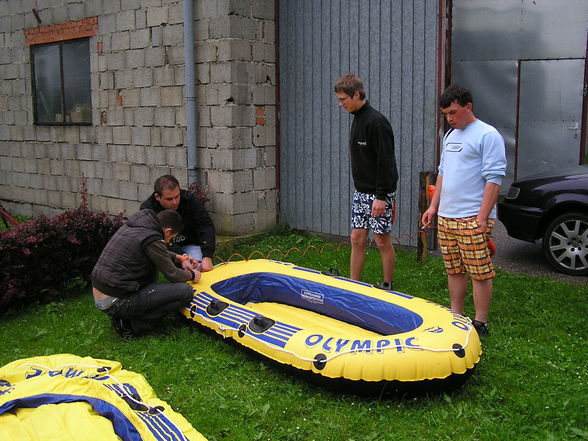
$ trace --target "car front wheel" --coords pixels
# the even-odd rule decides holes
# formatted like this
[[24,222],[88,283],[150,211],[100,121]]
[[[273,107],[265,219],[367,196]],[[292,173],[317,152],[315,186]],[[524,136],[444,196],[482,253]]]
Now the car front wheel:
[[577,212],[573,212],[558,217],[551,222],[547,229],[543,238],[543,248],[548,262],[557,270],[564,273],[577,276],[588,275],[588,215]]

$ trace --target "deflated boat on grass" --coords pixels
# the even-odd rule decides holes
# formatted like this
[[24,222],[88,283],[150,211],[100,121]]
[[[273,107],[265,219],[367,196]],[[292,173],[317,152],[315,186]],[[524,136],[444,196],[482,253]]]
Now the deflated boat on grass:
[[203,274],[200,282],[192,285],[196,291],[192,303],[182,312],[185,316],[273,360],[326,377],[351,380],[416,382],[426,380],[445,379],[451,376],[466,374],[474,368],[482,352],[479,339],[469,319],[435,303],[405,294],[380,290],[367,284],[286,263],[264,260],[252,260],[222,264]]
[[136,441],[207,441],[181,415],[173,411],[167,403],[158,399],[142,375],[122,369],[118,362],[64,354],[17,360],[0,368],[0,441],[54,440],[67,441],[94,440],[107,441],[111,440]]

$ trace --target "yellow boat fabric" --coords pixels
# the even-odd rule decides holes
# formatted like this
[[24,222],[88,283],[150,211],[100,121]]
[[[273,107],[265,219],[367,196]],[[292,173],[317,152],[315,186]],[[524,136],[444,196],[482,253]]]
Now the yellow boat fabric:
[[[416,381],[446,378],[454,374],[464,374],[479,362],[482,351],[478,336],[469,319],[427,300],[396,292],[387,292],[367,284],[340,277],[335,277],[287,263],[260,259],[222,264],[203,274],[200,282],[191,285],[196,289],[193,301],[182,313],[186,317],[240,343],[271,359],[330,378],[371,381]],[[260,316],[264,317],[267,329],[258,326]]]
[[204,437],[192,427],[184,417],[171,409],[169,405],[156,397],[153,390],[142,375],[123,369],[119,362],[65,354],[57,354],[17,360],[0,368],[0,440],[5,441],[183,441],[207,441]]

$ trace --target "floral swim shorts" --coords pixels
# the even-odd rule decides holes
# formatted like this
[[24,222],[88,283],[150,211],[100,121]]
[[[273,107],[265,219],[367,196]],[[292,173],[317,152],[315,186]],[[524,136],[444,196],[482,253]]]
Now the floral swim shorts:
[[372,205],[376,195],[354,191],[351,220],[351,229],[371,229],[374,234],[387,234],[391,232],[394,219],[395,201],[396,197],[395,193],[388,194],[386,198],[386,205],[384,214],[375,218],[371,216]]

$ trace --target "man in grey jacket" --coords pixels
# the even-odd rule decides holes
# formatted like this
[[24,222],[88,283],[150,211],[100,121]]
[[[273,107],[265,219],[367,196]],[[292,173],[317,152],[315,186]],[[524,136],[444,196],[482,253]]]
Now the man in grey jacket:
[[[172,312],[190,303],[193,293],[192,287],[184,282],[191,281],[197,282],[200,278],[200,272],[194,269],[195,261],[188,256],[168,251],[167,244],[184,228],[181,216],[173,210],[164,210],[158,213],[152,210],[141,210],[130,217],[127,223],[119,229],[105,247],[92,272],[93,294],[97,308],[109,315],[116,330],[125,339],[136,337],[152,329],[152,324]],[[171,283],[157,283],[158,272],[162,273]]]

